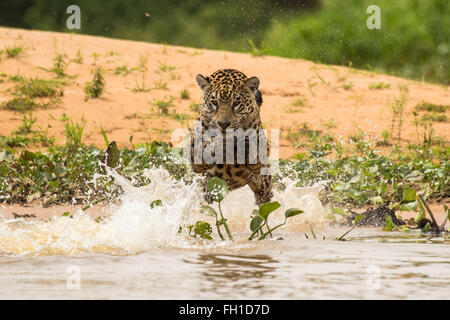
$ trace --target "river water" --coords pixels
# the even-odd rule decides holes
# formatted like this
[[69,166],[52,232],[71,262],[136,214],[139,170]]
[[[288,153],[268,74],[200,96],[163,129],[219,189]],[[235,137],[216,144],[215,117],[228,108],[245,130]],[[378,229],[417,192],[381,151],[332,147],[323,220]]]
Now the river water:
[[[233,299],[449,299],[450,285],[450,240],[447,236],[434,238],[414,232],[406,233],[386,232],[371,228],[357,228],[346,236],[347,241],[335,241],[347,228],[330,226],[327,211],[319,201],[318,194],[324,185],[317,184],[307,188],[295,187],[295,182],[285,179],[285,190],[275,192],[275,199],[284,205],[271,218],[272,227],[282,221],[284,209],[298,207],[306,211],[275,231],[273,240],[247,241],[249,216],[254,207],[252,193],[247,187],[230,193],[223,202],[222,208],[233,233],[234,241],[218,241],[216,233],[214,241],[191,239],[185,226],[199,220],[214,221],[198,212],[202,194],[200,189],[173,179],[162,168],[146,172],[152,183],[145,187],[136,188],[116,175],[125,192],[119,204],[108,208],[108,216],[101,223],[79,210],[72,218],[59,216],[46,221],[38,220],[0,218],[0,299]],[[156,199],[162,200],[163,206],[150,208],[149,203]],[[179,234],[179,226],[184,227]],[[312,235],[311,226],[316,237]]]

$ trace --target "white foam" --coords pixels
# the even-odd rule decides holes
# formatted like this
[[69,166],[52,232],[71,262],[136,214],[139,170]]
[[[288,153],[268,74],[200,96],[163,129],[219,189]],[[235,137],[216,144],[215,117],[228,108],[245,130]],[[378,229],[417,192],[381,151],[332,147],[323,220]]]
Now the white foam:
[[[108,174],[112,175],[125,192],[120,198],[119,205],[109,207],[110,216],[100,223],[95,222],[90,216],[81,210],[75,213],[73,218],[56,216],[47,222],[0,219],[0,254],[31,254],[35,255],[76,254],[87,252],[99,252],[115,254],[133,254],[157,248],[212,246],[249,246],[246,238],[249,234],[248,226],[252,210],[256,208],[252,191],[247,187],[230,192],[221,204],[223,212],[235,237],[235,241],[219,241],[215,229],[213,233],[214,241],[196,240],[190,237],[186,226],[200,220],[209,221],[213,227],[213,218],[200,214],[200,207],[203,203],[202,189],[196,181],[192,184],[185,184],[182,180],[178,181],[172,177],[163,169],[149,169],[143,174],[152,181],[149,185],[142,187],[134,187],[131,182],[110,170]],[[277,235],[286,230],[290,232],[302,232],[308,228],[307,222],[319,227],[325,219],[327,213],[317,196],[324,185],[320,183],[305,188],[295,187],[295,181],[285,178],[281,181],[287,187],[281,191],[275,190],[273,199],[281,203],[282,207],[272,214],[270,219],[271,227],[284,220],[284,210],[291,207],[297,207],[305,211],[302,215],[292,218],[287,225],[277,230]],[[150,207],[150,203],[157,199],[162,200],[162,206]],[[217,211],[217,203],[213,205]],[[182,233],[178,232],[181,225]]]

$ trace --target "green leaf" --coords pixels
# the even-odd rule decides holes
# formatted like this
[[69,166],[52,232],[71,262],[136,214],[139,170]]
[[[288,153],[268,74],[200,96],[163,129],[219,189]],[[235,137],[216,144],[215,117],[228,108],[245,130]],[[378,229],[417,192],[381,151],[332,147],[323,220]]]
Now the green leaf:
[[395,227],[395,226],[392,220],[391,216],[387,215],[389,216],[386,216],[385,223],[385,227],[382,229],[385,231],[392,231]]
[[304,213],[304,211],[300,209],[296,208],[291,208],[285,211],[285,217],[286,219],[297,215],[303,213]]
[[281,204],[276,201],[272,202],[270,202],[262,204],[259,209],[259,215],[265,220],[267,220],[268,215],[272,212],[276,210],[280,207],[281,207]]
[[120,162],[120,152],[117,146],[115,141],[114,141],[110,143],[106,151],[106,162],[108,167],[114,168],[118,166]]
[[259,216],[255,216],[251,221],[250,226],[250,230],[253,232],[260,227],[262,223],[264,220]]
[[425,219],[426,215],[424,210],[419,210],[421,211],[417,212],[414,218],[415,223],[418,224],[421,220]]
[[372,175],[376,175],[378,172],[378,167],[375,163],[375,165],[370,167],[369,170],[369,174]]
[[402,204],[399,209],[403,211],[415,211],[417,210],[418,202],[416,201],[412,201],[414,202],[405,203],[407,204]]
[[209,206],[202,206],[200,210],[201,213],[214,217],[217,217],[217,213],[214,208],[213,208]]
[[209,179],[206,186],[209,194],[213,200],[217,202],[221,202],[228,193],[229,191],[229,187],[226,181],[223,180],[217,177],[212,177],[214,178]]
[[404,188],[403,191],[403,200],[407,202],[415,201],[416,197],[416,191],[414,189],[410,188]]
[[159,200],[155,200],[151,202],[150,206],[152,209],[159,206],[162,206],[162,201],[158,199]]
[[425,227],[421,230],[424,232],[426,232],[431,229],[431,226],[429,222],[424,226]]
[[30,151],[26,150],[22,152],[20,157],[24,160],[26,161],[30,161],[35,159],[36,158],[36,154]]
[[366,215],[365,214],[361,214],[357,216],[352,222],[353,225],[357,225],[358,222],[366,217]]
[[377,188],[377,191],[379,195],[386,193],[388,189],[388,184],[384,182],[380,182]]
[[209,223],[202,221],[197,221],[194,228],[194,233],[202,238],[210,240],[212,240],[212,238],[210,235],[212,232],[212,228]]
[[73,218],[73,215],[69,215],[71,214],[69,212],[65,212],[61,215],[65,217]]

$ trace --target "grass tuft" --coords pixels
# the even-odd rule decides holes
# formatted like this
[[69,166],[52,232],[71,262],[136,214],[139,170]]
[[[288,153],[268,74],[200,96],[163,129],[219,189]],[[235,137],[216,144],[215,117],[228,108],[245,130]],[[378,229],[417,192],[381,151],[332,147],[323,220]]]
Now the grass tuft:
[[97,98],[103,94],[104,90],[105,82],[102,69],[99,67],[97,67],[91,71],[93,75],[93,80],[89,82],[87,82],[85,86],[85,90],[86,100],[90,98]]

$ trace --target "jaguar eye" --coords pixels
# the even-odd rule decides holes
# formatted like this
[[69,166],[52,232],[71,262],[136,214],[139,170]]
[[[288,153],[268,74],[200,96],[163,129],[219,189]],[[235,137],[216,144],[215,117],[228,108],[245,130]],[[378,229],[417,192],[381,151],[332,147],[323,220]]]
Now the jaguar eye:
[[217,111],[218,109],[218,102],[216,100],[212,100],[210,103],[210,107],[213,111]]

